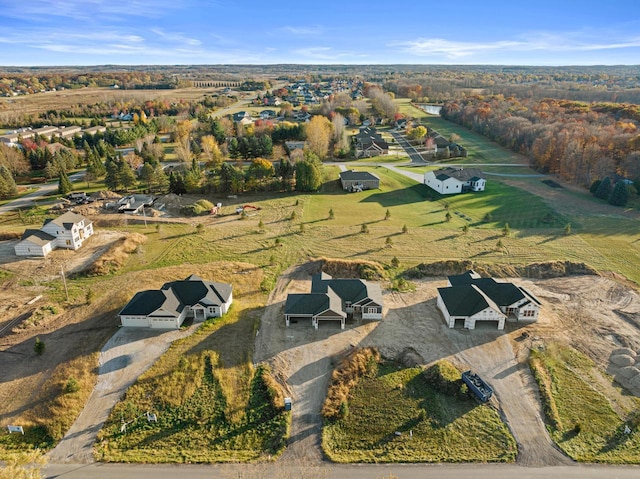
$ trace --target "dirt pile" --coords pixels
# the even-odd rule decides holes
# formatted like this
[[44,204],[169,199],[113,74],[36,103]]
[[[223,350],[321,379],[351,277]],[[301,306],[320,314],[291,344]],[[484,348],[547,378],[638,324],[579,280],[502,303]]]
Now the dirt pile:
[[90,195],[92,197],[90,198],[99,199],[119,199],[122,197],[119,194],[108,190],[103,190],[94,193]]
[[368,280],[381,280],[386,279],[386,273],[383,268],[379,263],[371,261],[354,261],[339,259],[323,258],[325,257],[314,260],[309,264],[313,274],[323,271],[335,278],[358,278]]
[[407,278],[416,279],[427,277],[447,276],[461,274],[469,270],[473,270],[485,277],[495,277],[499,278],[518,277],[544,279],[576,275],[598,275],[598,271],[583,263],[576,263],[568,261],[555,261],[539,263],[533,263],[525,266],[521,265],[499,264],[483,264],[468,260],[445,260],[427,264],[423,263],[406,271]]
[[638,396],[640,392],[640,357],[636,351],[630,348],[620,348],[613,351],[609,359],[610,362],[608,372],[613,373],[615,381]]
[[118,241],[87,270],[87,274],[91,276],[98,276],[108,274],[118,270],[126,261],[129,255],[135,251],[139,245],[143,244],[148,239],[144,235],[137,233],[133,233]]

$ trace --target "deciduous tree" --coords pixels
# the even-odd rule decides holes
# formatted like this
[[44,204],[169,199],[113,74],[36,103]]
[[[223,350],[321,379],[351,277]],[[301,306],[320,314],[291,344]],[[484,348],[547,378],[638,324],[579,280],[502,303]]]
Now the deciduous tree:
[[332,131],[332,124],[326,117],[315,115],[311,119],[306,125],[305,130],[306,135],[305,148],[306,149],[316,154],[320,160],[324,160],[328,155]]

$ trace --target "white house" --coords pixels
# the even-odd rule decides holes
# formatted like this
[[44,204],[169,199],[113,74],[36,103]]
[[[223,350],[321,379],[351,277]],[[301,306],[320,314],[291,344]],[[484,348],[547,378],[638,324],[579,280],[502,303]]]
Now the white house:
[[228,310],[233,301],[232,288],[230,284],[206,281],[196,275],[192,275],[183,280],[165,283],[160,290],[149,290],[138,292],[119,313],[122,327],[136,327],[156,329],[179,329],[186,318],[193,317],[196,321],[224,315]]
[[503,329],[505,319],[512,318],[518,321],[534,321],[538,319],[541,308],[541,303],[535,296],[523,288],[507,282],[498,282],[491,278],[483,278],[475,272],[471,270],[465,273],[448,277],[448,287],[438,289],[437,305],[442,312],[449,327],[453,328],[457,323],[469,329],[474,329],[477,321],[496,321],[498,329]]
[[506,316],[500,309],[498,305],[475,285],[468,286],[455,286],[444,288],[438,288],[438,292],[437,305],[442,313],[449,328],[453,328],[458,324],[467,329],[475,329],[477,322],[492,322],[496,324],[498,330],[504,329]]
[[57,248],[63,248],[75,250],[79,249],[82,245],[93,233],[93,229],[92,222],[88,220],[83,216],[73,212],[67,212],[62,215],[54,219],[46,219],[40,230],[35,230],[29,229],[25,231],[20,242],[16,244],[14,248],[16,255],[21,256],[45,256],[53,250]]
[[476,168],[446,168],[438,170],[426,172],[424,176],[424,184],[430,187],[441,194],[455,194],[470,191],[485,191],[486,180],[480,170]]

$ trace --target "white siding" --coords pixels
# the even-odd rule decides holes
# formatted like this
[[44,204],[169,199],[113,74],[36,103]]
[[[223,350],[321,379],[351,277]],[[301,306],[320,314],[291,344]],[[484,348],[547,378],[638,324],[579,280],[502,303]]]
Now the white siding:
[[502,313],[491,308],[486,308],[465,320],[465,328],[471,329],[475,329],[476,323],[480,321],[498,321],[498,330],[503,330],[505,322],[505,317]]
[[149,327],[149,319],[145,316],[120,316],[121,322],[122,327]]
[[15,254],[18,256],[33,256],[44,257],[52,251],[51,243],[48,243],[43,246],[37,245],[27,240],[18,242],[14,247]]
[[442,194],[451,194],[460,193],[462,190],[462,182],[454,178],[450,177],[443,181],[438,180],[432,171],[430,171],[425,173],[424,184],[430,187],[436,191]]

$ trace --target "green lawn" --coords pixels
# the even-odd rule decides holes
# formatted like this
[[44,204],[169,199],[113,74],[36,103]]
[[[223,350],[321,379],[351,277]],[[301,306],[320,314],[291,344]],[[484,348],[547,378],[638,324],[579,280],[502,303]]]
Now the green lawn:
[[[623,430],[627,417],[621,417],[613,408],[610,400],[600,388],[595,377],[602,375],[593,362],[581,353],[571,348],[558,345],[550,345],[543,351],[533,352],[531,361],[532,367],[541,386],[542,396],[547,405],[547,414],[551,436],[561,449],[575,460],[586,462],[627,463],[640,463],[640,431],[634,426],[630,434],[625,434]],[[636,398],[634,408],[627,415],[637,410],[640,403]],[[554,414],[555,420],[548,417]],[[603,378],[607,383],[611,379]]]
[[[381,178],[381,189],[355,193],[344,193],[337,180],[340,169],[336,166],[325,166],[325,183],[319,193],[299,195],[261,195],[245,196],[235,200],[211,198],[214,202],[223,201],[223,217],[204,217],[205,231],[197,235],[192,225],[166,223],[158,234],[150,227],[130,224],[128,230],[148,233],[149,241],[139,249],[145,254],[133,255],[126,266],[125,271],[188,263],[205,263],[222,259],[246,261],[264,267],[269,279],[265,285],[273,284],[278,274],[289,265],[319,256],[374,260],[388,264],[395,255],[404,267],[446,258],[465,259],[491,263],[523,264],[551,260],[568,260],[587,263],[598,269],[616,270],[639,282],[640,274],[634,266],[639,264],[636,242],[640,234],[633,221],[602,217],[566,218],[556,213],[538,197],[513,187],[492,181],[483,193],[427,200],[430,190],[425,186],[384,168],[360,167],[355,169],[372,171]],[[254,204],[262,208],[245,219],[232,213],[236,204]],[[501,235],[503,223],[509,223],[513,233],[504,239]],[[572,234],[564,235],[565,223],[572,223]],[[362,223],[367,223],[369,233],[360,233]],[[482,221],[488,212],[493,216],[491,222]],[[452,219],[446,222],[445,202]],[[467,234],[461,233],[464,225],[471,227]],[[499,239],[505,248],[495,247]],[[331,208],[335,219],[328,219]],[[610,249],[609,244],[615,244],[618,250]],[[300,223],[304,224],[304,232],[300,232]],[[409,232],[401,233],[405,224]],[[385,244],[389,236],[393,245]],[[384,220],[387,209],[391,216]],[[294,211],[296,219],[290,219]]]
[[422,124],[435,130],[446,138],[449,138],[452,134],[456,134],[461,138],[459,143],[467,149],[469,153],[468,157],[464,159],[455,159],[456,164],[458,162],[472,165],[489,163],[528,164],[525,157],[518,155],[499,145],[490,141],[485,137],[461,126],[445,120],[438,116],[428,115],[423,111],[415,107],[407,99],[401,99],[396,101],[400,112],[406,115],[420,120]]
[[363,378],[352,392],[348,405],[348,414],[345,418],[326,424],[323,430],[323,449],[330,459],[337,462],[511,462],[515,460],[517,450],[515,441],[495,409],[470,399],[465,400],[442,394],[426,383],[420,368],[400,369],[394,364],[382,364],[375,378]]

